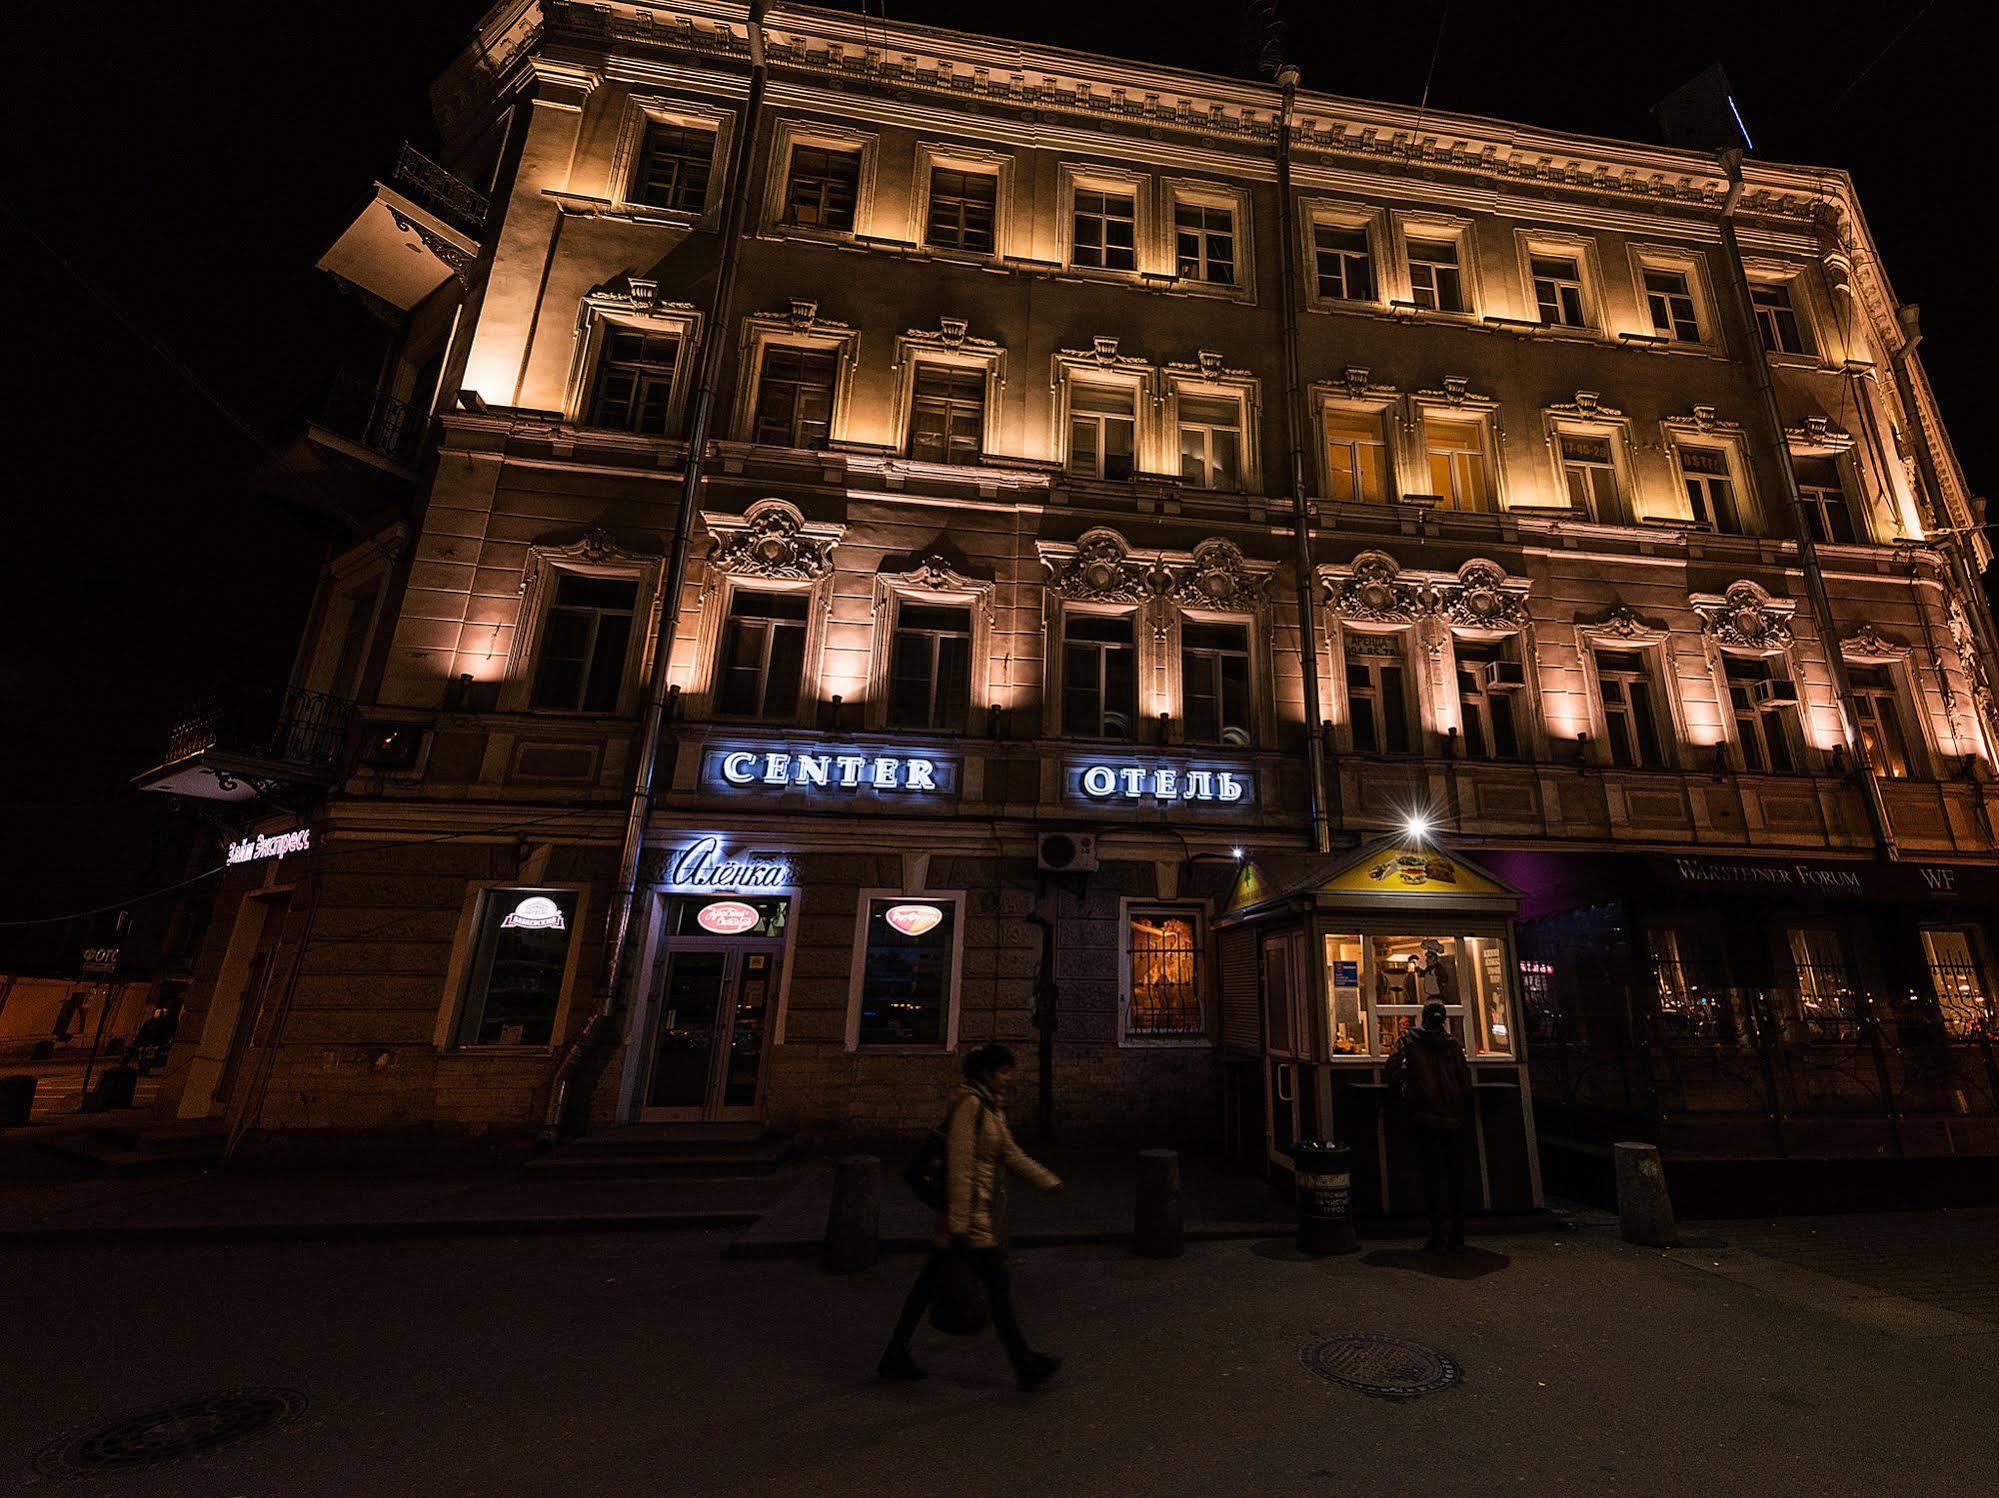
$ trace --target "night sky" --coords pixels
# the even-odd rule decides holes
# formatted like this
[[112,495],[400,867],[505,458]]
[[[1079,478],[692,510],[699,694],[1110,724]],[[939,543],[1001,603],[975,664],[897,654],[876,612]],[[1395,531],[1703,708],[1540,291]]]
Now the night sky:
[[[10,318],[30,393],[12,427],[20,466],[6,537],[7,650],[0,653],[0,923],[104,904],[178,879],[184,859],[161,799],[130,791],[129,778],[155,761],[176,709],[211,683],[282,683],[318,565],[343,539],[336,522],[252,497],[251,475],[293,438],[369,335],[365,314],[312,265],[405,138],[432,145],[426,91],[483,7],[454,0],[349,0],[341,5],[29,6],[14,15],[19,118],[42,126],[16,136],[6,214],[20,279]],[[1312,6],[1289,0],[1286,50],[1311,88],[1414,105],[1429,82],[1429,105],[1599,135],[1652,139],[1649,104],[1717,59],[1728,69],[1759,155],[1852,170],[1899,295],[1924,305],[1926,361],[1975,491],[1989,488],[1999,448],[1985,415],[1993,325],[1988,210],[1965,202],[1994,188],[1982,111],[1992,90],[1974,6],[1965,3],[1727,4]],[[1206,70],[1252,74],[1254,50],[1240,4],[887,0],[887,14]],[[0,926],[0,969],[65,961],[104,932],[109,916],[27,931]]]

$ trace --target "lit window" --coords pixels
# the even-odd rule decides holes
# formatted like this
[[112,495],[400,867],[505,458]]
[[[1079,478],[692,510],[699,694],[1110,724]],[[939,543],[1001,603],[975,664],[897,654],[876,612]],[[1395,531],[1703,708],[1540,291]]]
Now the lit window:
[[652,435],[665,435],[679,345],[677,337],[614,326],[607,330],[598,364],[589,414],[591,426]]
[[1853,517],[1837,460],[1827,457],[1800,457],[1792,459],[1794,474],[1815,541],[1826,544],[1850,544],[1856,539]]
[[783,721],[796,716],[802,682],[808,601],[804,592],[760,592],[741,589],[735,593],[724,628],[717,708],[722,715]]
[[1796,976],[1799,1013],[1810,1039],[1832,1041],[1853,1039],[1859,1020],[1858,996],[1854,990],[1839,933],[1826,927],[1789,930],[1788,944]]
[[711,172],[716,135],[715,131],[656,121],[647,127],[632,190],[632,200],[647,205],[696,215],[704,211]]
[[1718,532],[1740,533],[1740,519],[1736,505],[1733,485],[1725,455],[1719,448],[1682,446],[1678,450],[1679,462],[1691,512],[1696,521]]
[[1511,760],[1519,758],[1519,740],[1513,706],[1513,693],[1523,683],[1520,668],[1502,643],[1459,641],[1456,648],[1462,740],[1466,757],[1479,760]]
[[755,443],[803,449],[823,449],[829,440],[838,358],[831,352],[773,346],[764,351],[752,424],[752,439]]
[[1796,692],[1790,681],[1769,658],[1730,655],[1723,656],[1724,674],[1745,770],[1753,772],[1794,773],[1798,767]]
[[482,898],[468,986],[457,1035],[458,1045],[547,1045],[551,1043],[579,898],[574,891],[501,887],[487,891]]
[[890,659],[889,727],[961,732],[965,728],[968,710],[972,631],[969,607],[904,602],[898,605]]
[[1130,272],[1135,267],[1136,200],[1130,193],[1078,187],[1074,193],[1073,214],[1072,263],[1078,266]]
[[1200,203],[1182,202],[1175,205],[1176,276],[1212,284],[1231,285],[1235,282],[1235,236],[1233,211],[1227,207]]
[[792,150],[786,190],[785,222],[791,225],[845,232],[853,231],[861,163],[860,151],[798,144]]
[[1331,300],[1370,301],[1375,298],[1371,251],[1366,227],[1322,224],[1314,225],[1313,236],[1315,271],[1319,297]]
[[977,465],[983,456],[983,425],[986,380],[982,371],[926,362],[918,364],[913,382],[908,454],[911,459],[948,464]]
[[1063,670],[1063,731],[1081,737],[1127,740],[1134,738],[1137,714],[1136,688],[1137,678],[1133,616],[1072,613],[1065,618]]
[[1760,282],[1751,284],[1750,295],[1759,334],[1765,348],[1773,352],[1797,354],[1805,352],[1800,325],[1792,300],[1790,286],[1780,282]]
[[1326,437],[1328,498],[1335,501],[1380,502],[1385,496],[1386,450],[1380,417],[1343,411],[1326,412]]
[[1999,1019],[1981,958],[1984,947],[1977,929],[1969,927],[1925,928],[1922,933],[1929,973],[1946,1031],[1953,1036],[1971,1036],[1982,1028],[1990,1029]]
[[1616,513],[1616,474],[1611,440],[1607,437],[1560,433],[1557,439],[1565,487],[1571,507],[1581,514],[1596,519],[1608,519]]
[[1240,457],[1242,405],[1234,399],[1182,396],[1177,402],[1182,482],[1198,488],[1229,491],[1241,487]]
[[1418,307],[1436,311],[1459,313],[1466,310],[1457,242],[1447,239],[1423,239],[1412,237],[1408,240],[1408,257],[1412,299]]
[[951,1002],[956,984],[955,959],[958,904],[950,899],[907,900],[895,898],[869,898],[864,906],[865,935],[857,998],[858,1010],[856,1037],[857,1046],[941,1046],[946,1043]]
[[929,246],[989,255],[995,247],[997,179],[994,174],[939,167],[931,171],[926,242]]
[[1134,472],[1136,392],[1128,387],[1078,382],[1070,389],[1070,443],[1066,472],[1077,477],[1121,480],[1130,478]]
[[530,701],[534,708],[605,713],[617,710],[633,626],[637,585],[632,578],[608,578],[565,572],[557,574],[556,588],[544,622]]
[[1207,1034],[1201,996],[1201,953],[1199,915],[1182,909],[1134,908],[1129,913],[1127,932],[1130,989],[1126,1009],[1125,1035],[1129,1039],[1201,1039]]
[[1572,258],[1538,255],[1531,258],[1531,271],[1539,318],[1544,325],[1577,328],[1587,327],[1579,262]]
[[1191,743],[1216,743],[1242,748],[1250,746],[1250,677],[1248,632],[1245,625],[1182,620],[1182,677],[1185,738]]
[[1849,665],[1847,671],[1860,735],[1872,772],[1881,779],[1908,779],[1913,772],[1902,724],[1898,693],[1889,667],[1882,665],[1865,666]]
[[1688,276],[1682,271],[1647,269],[1643,274],[1647,303],[1655,334],[1674,341],[1701,342],[1701,332]]
[[1432,492],[1442,500],[1444,509],[1481,513],[1490,509],[1490,482],[1481,428],[1477,422],[1451,420],[1425,416],[1424,435]]
[[1606,734],[1613,764],[1623,768],[1662,768],[1664,763],[1655,717],[1651,682],[1641,653],[1634,651],[1596,650],[1594,660],[1604,710]]
[[1351,734],[1355,753],[1410,753],[1412,739],[1402,646],[1396,636],[1352,633],[1345,637],[1345,671]]

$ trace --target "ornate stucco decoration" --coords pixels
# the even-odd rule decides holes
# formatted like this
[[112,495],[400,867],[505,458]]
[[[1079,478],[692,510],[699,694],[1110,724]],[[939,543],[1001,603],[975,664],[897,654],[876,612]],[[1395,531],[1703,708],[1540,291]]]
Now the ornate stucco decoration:
[[1552,414],[1582,420],[1605,421],[1617,421],[1623,419],[1624,413],[1621,409],[1602,404],[1599,392],[1584,390],[1577,390],[1572,401],[1552,404],[1546,409]]
[[1217,611],[1248,612],[1261,602],[1262,591],[1268,577],[1268,569],[1252,570],[1235,543],[1222,539],[1211,539],[1198,544],[1187,562],[1165,564],[1165,594],[1180,602]]
[[1133,558],[1128,543],[1114,530],[1099,528],[1086,532],[1072,548],[1043,545],[1042,558],[1053,585],[1065,598],[1078,602],[1134,603],[1142,600],[1150,590],[1146,564]]
[[1851,433],[1832,424],[1831,419],[1823,415],[1808,415],[1803,418],[1799,425],[1785,428],[1785,437],[1789,443],[1806,447],[1839,450],[1851,448],[1855,441]]
[[623,545],[612,532],[602,527],[591,527],[572,543],[557,545],[531,545],[517,591],[524,597],[540,582],[544,565],[549,562],[582,562],[597,565],[617,563],[645,564],[658,561],[657,554],[630,549]]
[[961,317],[941,316],[936,330],[909,329],[902,336],[902,343],[921,347],[938,348],[956,352],[998,353],[1002,347],[997,342],[969,334],[969,322]]
[[1911,647],[1884,637],[1872,623],[1867,623],[1845,635],[1842,640],[1842,652],[1846,657],[1863,661],[1883,662],[1899,660],[1911,654]]
[[1619,604],[1610,607],[1594,618],[1577,620],[1577,628],[1588,637],[1638,645],[1659,643],[1666,639],[1669,632],[1665,625],[1646,620],[1627,605]]
[[1510,631],[1521,629],[1528,620],[1527,599],[1530,584],[1524,579],[1510,578],[1502,567],[1486,559],[1476,557],[1459,568],[1454,581],[1435,589],[1438,610],[1448,623],[1459,628]]
[[665,316],[680,319],[697,317],[700,310],[689,302],[673,300],[661,301],[658,295],[658,282],[647,278],[635,276],[624,278],[622,285],[613,285],[591,293],[585,300],[586,308],[610,309],[646,317]]
[[1741,423],[1719,417],[1717,408],[1711,405],[1698,404],[1693,406],[1687,416],[1665,418],[1662,424],[1669,428],[1717,434],[1742,432]]
[[1254,377],[1251,370],[1226,366],[1223,354],[1213,349],[1200,349],[1193,361],[1175,361],[1164,366],[1166,373],[1196,378],[1212,383],[1226,379],[1247,380]]
[[831,552],[845,532],[843,525],[805,522],[799,511],[781,500],[769,499],[756,502],[740,518],[704,512],[702,518],[715,542],[709,561],[718,571],[739,576],[775,579],[816,580],[832,572]]
[[[958,572],[945,557],[933,553],[923,557],[904,571],[897,573],[882,572],[880,576],[883,582],[906,596],[912,592],[975,598],[978,609],[989,621],[992,616],[994,584],[990,579],[977,578]],[[878,610],[886,598],[886,590],[878,590],[876,605]]]
[[1745,578],[1730,585],[1723,595],[1694,594],[1689,601],[1702,620],[1705,634],[1722,646],[1774,654],[1788,648],[1795,638],[1791,622],[1796,607],[1795,600],[1773,598],[1763,587]]
[[1058,351],[1058,366],[1062,361],[1124,371],[1147,372],[1151,367],[1147,360],[1139,356],[1119,354],[1119,338],[1105,335],[1097,335],[1092,337],[1092,347],[1086,350],[1065,348]]
[[1326,579],[1328,600],[1334,612],[1347,621],[1362,623],[1409,623],[1428,611],[1429,604],[1420,586],[1403,579],[1399,563],[1381,551],[1368,551],[1358,554],[1343,574],[1336,572]]

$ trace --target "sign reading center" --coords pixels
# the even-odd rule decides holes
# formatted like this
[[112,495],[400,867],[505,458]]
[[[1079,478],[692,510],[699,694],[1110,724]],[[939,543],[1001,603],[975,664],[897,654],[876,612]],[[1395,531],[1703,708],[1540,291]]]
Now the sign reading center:
[[1171,766],[1115,765],[1097,762],[1081,765],[1078,783],[1084,795],[1095,800],[1135,800],[1149,796],[1161,802],[1204,802],[1230,804],[1244,801],[1250,792],[1248,782],[1238,771],[1185,768]]
[[825,753],[781,751],[732,751],[715,756],[713,762],[721,780],[733,787],[763,786],[847,790],[897,790],[919,792],[945,791],[945,763],[931,758],[863,752],[858,749]]

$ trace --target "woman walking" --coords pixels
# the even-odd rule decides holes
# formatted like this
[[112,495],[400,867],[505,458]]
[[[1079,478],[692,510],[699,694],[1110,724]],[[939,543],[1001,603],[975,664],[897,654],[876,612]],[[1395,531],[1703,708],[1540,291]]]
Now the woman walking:
[[1016,1062],[1011,1050],[991,1043],[969,1054],[964,1065],[966,1083],[953,1098],[946,1125],[946,1206],[938,1213],[932,1249],[906,1301],[877,1373],[886,1380],[909,1381],[927,1376],[910,1353],[911,1340],[947,1272],[956,1267],[953,1257],[963,1255],[985,1288],[992,1321],[1011,1362],[1022,1391],[1039,1387],[1061,1366],[1061,1359],[1032,1350],[1017,1325],[1005,1257],[1005,1172],[1011,1170],[1045,1192],[1061,1189],[1059,1179],[1020,1149],[1012,1137],[1004,1112]]

